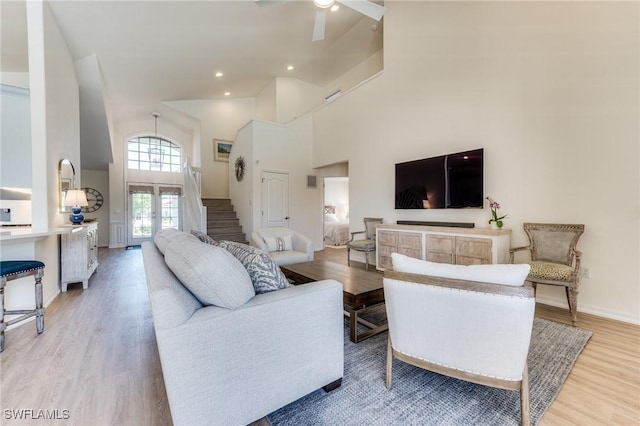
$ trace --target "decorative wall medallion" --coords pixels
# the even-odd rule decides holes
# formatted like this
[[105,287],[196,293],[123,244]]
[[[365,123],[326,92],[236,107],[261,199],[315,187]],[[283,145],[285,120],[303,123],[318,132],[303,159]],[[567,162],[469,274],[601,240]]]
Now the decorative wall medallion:
[[88,204],[88,206],[82,208],[82,212],[89,213],[97,211],[103,204],[103,197],[101,193],[97,190],[93,188],[82,188],[85,192]]
[[241,156],[240,156],[236,159],[235,164],[235,174],[237,181],[241,181],[243,179],[246,167],[245,161],[243,157]]

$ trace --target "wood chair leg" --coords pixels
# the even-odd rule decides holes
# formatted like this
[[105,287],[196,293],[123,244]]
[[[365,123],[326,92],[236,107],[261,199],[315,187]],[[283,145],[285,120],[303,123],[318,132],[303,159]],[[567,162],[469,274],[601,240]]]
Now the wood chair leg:
[[348,266],[350,266],[350,249],[351,248],[347,247],[347,254],[348,262]]
[[576,288],[569,287],[565,287],[566,291],[567,299],[572,319],[572,325],[575,326],[577,322],[577,300],[579,292]]
[[369,252],[365,252],[365,269],[368,270],[369,266]]
[[388,337],[387,354],[386,377],[386,387],[390,390],[392,386],[392,369],[393,359],[391,341],[390,337]]
[[526,363],[523,372],[521,387],[521,422],[522,426],[530,426],[530,410],[529,389],[528,366]]

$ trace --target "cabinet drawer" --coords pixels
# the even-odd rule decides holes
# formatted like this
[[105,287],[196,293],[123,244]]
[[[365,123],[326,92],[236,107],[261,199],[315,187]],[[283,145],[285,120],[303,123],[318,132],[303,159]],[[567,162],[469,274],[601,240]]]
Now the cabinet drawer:
[[457,263],[461,263],[459,258],[471,258],[480,259],[482,263],[491,263],[492,257],[492,241],[489,239],[484,239],[464,237],[456,237],[456,253]]
[[383,268],[388,269],[392,268],[392,262],[391,257],[387,256],[379,256],[379,260],[380,264],[379,266]]
[[383,231],[379,231],[378,236],[378,243],[381,245],[385,245],[392,246],[396,247],[398,244],[398,232]]
[[456,238],[453,236],[433,235],[429,235],[427,242],[427,251],[431,253],[444,253],[453,254],[455,251],[455,244]]
[[428,252],[427,255],[427,260],[431,262],[453,264],[454,262],[453,254]]
[[413,233],[399,233],[398,238],[398,247],[403,248],[421,251],[421,235]]
[[482,258],[469,257],[463,256],[456,256],[456,264],[461,265],[473,265],[490,264],[490,261],[486,259]]
[[389,256],[393,253],[398,251],[397,250],[396,246],[383,245],[379,245],[379,252],[380,256]]
[[399,247],[397,251],[400,254],[410,257],[418,259],[422,259],[421,250],[419,250],[408,248]]

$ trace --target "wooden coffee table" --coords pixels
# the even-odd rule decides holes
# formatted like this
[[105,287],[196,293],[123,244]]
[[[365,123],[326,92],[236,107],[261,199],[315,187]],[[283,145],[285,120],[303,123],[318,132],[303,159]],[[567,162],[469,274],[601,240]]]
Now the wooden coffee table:
[[[296,284],[301,284],[328,279],[333,279],[343,284],[343,302],[345,309],[345,314],[350,318],[350,340],[355,343],[387,330],[389,325],[376,325],[359,317],[365,310],[384,303],[383,275],[377,272],[370,272],[336,263],[323,260],[280,266],[286,277]],[[357,333],[357,327],[358,322],[370,329],[363,333]]]

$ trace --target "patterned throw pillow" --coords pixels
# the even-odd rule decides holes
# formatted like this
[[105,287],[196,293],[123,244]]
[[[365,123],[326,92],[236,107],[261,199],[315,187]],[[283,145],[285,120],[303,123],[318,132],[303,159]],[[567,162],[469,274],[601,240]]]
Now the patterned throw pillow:
[[284,235],[286,236],[272,237],[264,237],[264,240],[268,248],[269,252],[278,251],[288,251],[292,250],[292,242],[291,235]]
[[257,248],[231,241],[220,241],[218,246],[224,248],[237,258],[244,266],[247,270],[253,284],[256,294],[264,293],[289,287],[291,286],[279,267],[272,259],[269,254]]
[[195,230],[191,230],[191,234],[197,237],[201,242],[209,244],[215,246],[219,246],[218,242],[208,235],[200,231]]

